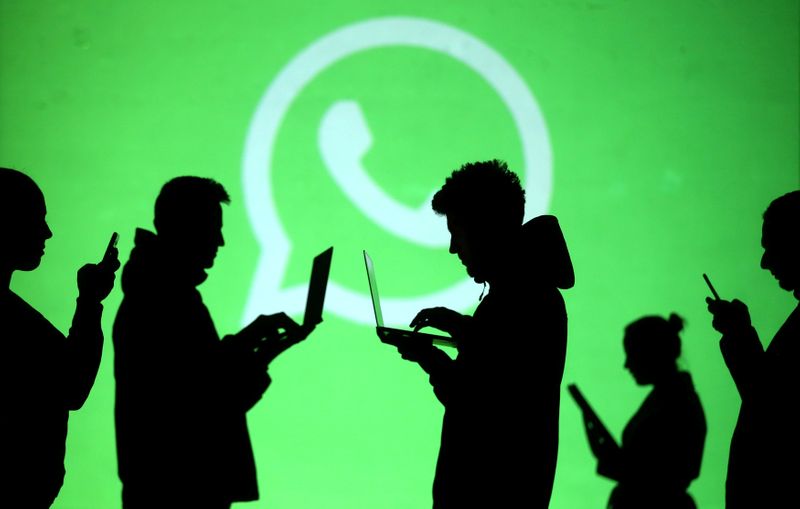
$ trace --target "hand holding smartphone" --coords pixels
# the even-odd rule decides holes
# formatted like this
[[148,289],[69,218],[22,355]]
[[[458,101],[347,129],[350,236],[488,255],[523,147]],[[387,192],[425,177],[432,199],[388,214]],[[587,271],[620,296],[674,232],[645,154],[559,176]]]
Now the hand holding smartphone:
[[117,258],[116,253],[116,249],[119,238],[119,234],[117,232],[113,232],[105,251],[102,259],[100,263],[109,262],[112,260]]
[[119,237],[118,233],[114,232],[111,237],[104,253],[102,260],[98,264],[90,263],[83,266],[78,272],[77,276],[78,282],[79,296],[94,302],[101,302],[108,296],[113,287],[115,278],[115,273],[120,266],[118,258],[118,252],[116,247]]

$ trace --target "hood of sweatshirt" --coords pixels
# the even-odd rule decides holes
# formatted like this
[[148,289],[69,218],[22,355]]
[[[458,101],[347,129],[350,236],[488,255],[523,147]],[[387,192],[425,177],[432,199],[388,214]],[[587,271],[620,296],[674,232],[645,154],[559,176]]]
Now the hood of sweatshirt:
[[157,234],[145,229],[137,228],[134,239],[134,246],[129,259],[122,272],[121,285],[123,292],[127,295],[142,292],[162,291],[166,289],[185,290],[194,288],[206,280],[207,275],[203,269],[189,265],[177,254],[166,249]]

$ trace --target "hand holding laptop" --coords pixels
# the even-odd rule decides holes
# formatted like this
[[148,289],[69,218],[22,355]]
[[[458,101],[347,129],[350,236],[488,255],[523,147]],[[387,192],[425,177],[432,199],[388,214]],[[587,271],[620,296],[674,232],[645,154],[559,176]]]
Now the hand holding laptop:
[[275,338],[269,338],[260,345],[256,350],[256,354],[264,365],[267,366],[277,357],[292,346],[297,344],[306,339],[310,333],[314,330],[315,325],[308,326],[295,324],[297,327],[287,331]]
[[277,341],[298,335],[299,331],[301,327],[290,317],[284,313],[280,312],[272,315],[260,315],[240,331],[236,336],[236,340],[254,350],[260,348],[262,344],[271,341]]
[[426,327],[431,327],[442,331],[454,338],[460,338],[464,336],[469,328],[470,316],[461,314],[453,310],[443,307],[425,308],[419,312],[411,322],[409,326],[413,328],[415,333]]
[[591,450],[594,456],[599,459],[608,457],[615,454],[619,451],[619,446],[613,437],[601,421],[581,392],[575,384],[568,384],[567,389],[581,410],[583,417],[585,429]]
[[332,246],[315,257],[313,262],[307,297],[303,324],[299,325],[293,319],[283,312],[270,315],[260,315],[235,336],[237,341],[258,355],[265,366],[290,347],[306,339],[319,323],[323,320],[322,315],[333,252]]
[[[435,326],[430,323],[421,323],[416,330],[407,330],[388,327],[384,326],[373,261],[366,251],[363,251],[366,271],[376,324],[376,332],[382,342],[398,347],[412,342],[422,345],[431,345],[455,347],[457,342],[451,337],[418,332],[419,328],[426,326]],[[437,323],[444,326],[452,321],[446,319],[441,321],[437,319]],[[450,316],[445,312],[433,312],[434,316],[445,315]],[[445,308],[432,308],[436,309],[447,309]],[[449,310],[445,311],[455,313]]]

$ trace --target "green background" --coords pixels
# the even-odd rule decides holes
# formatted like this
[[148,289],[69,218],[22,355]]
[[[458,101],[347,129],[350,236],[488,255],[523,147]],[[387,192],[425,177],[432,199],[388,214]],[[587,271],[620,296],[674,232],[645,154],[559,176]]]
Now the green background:
[[[686,318],[683,365],[692,373],[705,408],[709,429],[701,475],[690,489],[701,508],[722,508],[727,448],[738,409],[738,396],[722,361],[703,299],[708,293],[700,274],[707,271],[723,297],[744,299],[766,344],[796,303],[759,265],[760,216],[771,199],[798,187],[798,1],[423,1],[249,2],[0,0],[0,163],[32,174],[45,193],[53,236],[39,270],[15,275],[11,286],[65,332],[74,309],[75,271],[83,262],[99,260],[111,231],[120,231],[123,262],[131,249],[134,227],[151,225],[153,202],[162,183],[179,174],[209,175],[226,185],[233,199],[225,214],[226,245],[201,290],[222,334],[238,330],[260,250],[246,215],[240,176],[244,141],[257,102],[280,69],[318,37],[351,23],[382,16],[413,16],[440,21],[475,35],[504,56],[536,96],[549,131],[553,154],[553,191],[549,211],[559,216],[572,251],[578,285],[565,294],[571,318],[565,382],[577,382],[616,437],[646,395],[623,369],[622,328],[640,315],[676,311]],[[320,116],[333,99],[356,99],[363,107],[375,141],[363,164],[394,198],[412,207],[420,204],[454,167],[465,161],[500,157],[521,170],[519,141],[501,104],[481,80],[457,62],[424,50],[385,48],[343,60],[306,88],[288,113],[277,143],[273,181],[279,213],[295,249],[285,283],[296,284],[306,279],[310,258],[328,244],[337,246],[331,277],[344,286],[365,292],[360,248],[374,252],[384,297],[437,289],[462,277],[458,263],[443,250],[422,249],[389,237],[348,205],[326,179],[315,139]],[[428,508],[442,413],[422,372],[377,340],[370,328],[329,315],[311,338],[272,364],[273,385],[249,415],[263,500],[241,507],[304,508]],[[55,508],[112,508],[120,506],[113,429],[113,351],[108,333],[122,293],[116,288],[105,304],[106,349],[96,385],[83,409],[71,415],[64,485]],[[596,476],[577,410],[566,396],[562,403],[561,444],[552,508],[603,508],[612,482]],[[264,313],[281,310],[280,301],[264,305]]]

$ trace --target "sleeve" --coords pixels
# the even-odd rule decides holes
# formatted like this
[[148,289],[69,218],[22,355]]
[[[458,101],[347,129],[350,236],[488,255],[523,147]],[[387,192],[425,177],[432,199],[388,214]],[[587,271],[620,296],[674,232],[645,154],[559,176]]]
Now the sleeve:
[[459,386],[458,377],[458,367],[455,361],[449,357],[446,353],[437,348],[433,348],[431,354],[425,361],[420,363],[424,370],[430,375],[429,379],[437,399],[446,407],[453,397],[454,387]]
[[66,343],[65,391],[68,409],[73,410],[80,409],[86,400],[93,385],[98,371],[102,355],[104,337],[101,326],[101,322],[103,307],[100,302],[90,302],[80,298],[77,301],[76,309]]
[[751,398],[754,391],[754,385],[761,377],[762,366],[764,362],[765,352],[755,329],[751,326],[746,329],[733,332],[723,336],[720,341],[720,347],[723,358],[733,379],[742,400]]
[[220,387],[224,393],[220,399],[240,411],[248,411],[259,401],[271,382],[266,367],[254,351],[231,336],[226,336],[219,344],[219,357],[221,378]]

